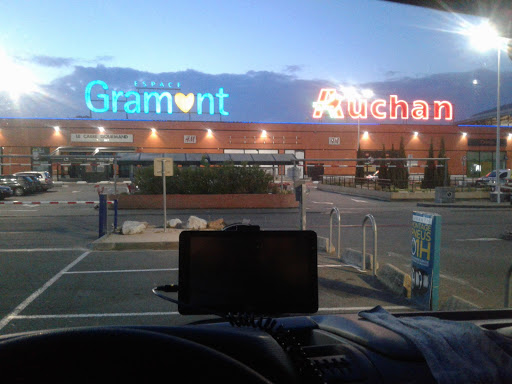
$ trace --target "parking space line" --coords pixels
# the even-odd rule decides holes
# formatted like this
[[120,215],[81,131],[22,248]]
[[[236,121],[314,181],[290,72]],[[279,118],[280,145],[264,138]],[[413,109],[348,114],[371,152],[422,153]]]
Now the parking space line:
[[0,249],[0,252],[51,252],[72,251],[86,251],[89,249],[85,248],[32,248],[28,249],[22,248],[16,248],[14,249]]
[[[31,315],[18,315],[12,316],[12,319],[21,320],[57,319],[70,318],[95,318],[118,317],[131,317],[154,316],[171,316],[180,315],[180,313],[175,311],[171,312],[152,312],[118,313],[96,313],[74,314],[65,314]],[[322,312],[357,311],[369,310],[375,307],[373,306],[361,307],[333,307],[319,308],[318,313]],[[397,310],[410,309],[408,306],[382,306],[387,310]]]
[[101,270],[79,271],[70,271],[64,273],[66,274],[91,274],[112,273],[121,273],[142,272],[150,272],[171,271],[178,271],[178,268],[163,268],[159,269],[144,269],[122,270]]
[[93,318],[116,317],[123,317],[146,316],[158,316],[179,315],[179,312],[141,312],[137,313],[103,313],[81,314],[68,314],[46,315],[17,315],[12,317],[13,319],[20,320],[53,319],[68,318]]
[[69,264],[49,280],[40,288],[33,293],[13,310],[12,312],[0,320],[0,330],[4,328],[15,317],[21,312],[36,299],[51,286],[67,271],[72,268],[86,257],[92,251],[86,251],[72,262]]
[[[374,308],[376,306],[369,306],[367,307],[334,307],[320,308],[319,307],[318,312],[326,312],[345,311],[357,311],[370,310]],[[410,307],[404,306],[382,306],[384,309],[389,310],[393,310],[410,309]]]

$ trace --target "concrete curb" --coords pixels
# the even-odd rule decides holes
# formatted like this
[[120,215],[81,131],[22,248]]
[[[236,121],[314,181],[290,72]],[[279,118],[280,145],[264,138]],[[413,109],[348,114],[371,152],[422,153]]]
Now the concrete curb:
[[[363,264],[362,259],[362,252],[360,251],[349,248],[345,248],[341,255],[341,261],[347,264],[356,266],[362,268]],[[373,260],[373,255],[369,253],[366,253],[365,263],[365,267],[368,271],[372,272]],[[377,260],[376,270],[379,270],[379,265]]]
[[120,250],[175,250],[179,249],[179,242],[170,242],[166,241],[156,242],[105,242],[109,235],[105,235],[92,243],[89,246],[90,249],[99,251]]
[[377,277],[379,281],[385,285],[389,289],[394,293],[403,297],[411,299],[411,276],[391,264],[385,264],[379,269]]
[[512,204],[508,203],[504,204],[503,203],[499,204],[496,203],[492,204],[469,204],[435,203],[428,203],[422,202],[417,204],[417,206],[422,207],[430,207],[453,208],[460,208],[483,209],[512,209]]
[[332,254],[336,252],[336,251],[335,247],[331,244],[329,248],[329,239],[325,237],[323,237],[317,236],[317,250],[320,252],[325,252],[329,254]]

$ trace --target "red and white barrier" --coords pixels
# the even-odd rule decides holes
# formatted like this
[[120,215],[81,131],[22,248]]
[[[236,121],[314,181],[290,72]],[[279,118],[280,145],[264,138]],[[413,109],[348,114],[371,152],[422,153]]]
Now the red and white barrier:
[[[52,205],[60,204],[65,205],[92,204],[99,204],[99,201],[0,201],[0,205],[43,205],[47,204]],[[114,202],[112,201],[107,201],[107,204],[111,204]]]

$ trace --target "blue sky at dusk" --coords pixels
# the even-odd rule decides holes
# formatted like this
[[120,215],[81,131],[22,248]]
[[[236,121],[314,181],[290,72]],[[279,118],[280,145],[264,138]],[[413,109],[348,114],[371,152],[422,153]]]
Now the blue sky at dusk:
[[[0,65],[3,58],[23,67],[26,72],[9,70],[7,65],[2,66],[0,76],[0,93],[9,91],[6,84],[16,84],[16,76],[31,78],[39,85],[46,103],[59,98],[54,94],[49,94],[50,88],[56,90],[64,78],[78,94],[80,82],[73,83],[80,68],[118,71],[117,68],[131,69],[148,78],[158,78],[161,73],[183,73],[188,70],[214,76],[243,76],[250,72],[286,75],[288,80],[347,85],[372,84],[397,81],[405,78],[420,79],[444,73],[466,73],[470,82],[472,73],[497,70],[496,50],[483,53],[474,51],[465,36],[454,33],[464,23],[480,23],[482,19],[374,0],[306,0],[284,1],[269,0],[187,1],[84,1],[60,1],[0,2]],[[18,104],[12,102],[7,110],[0,107],[0,114],[34,114],[33,108],[30,112],[20,112],[20,100],[29,96],[21,94]],[[512,62],[503,54],[502,69],[503,73],[512,72]],[[495,87],[491,79],[488,84],[478,83],[482,87]],[[512,97],[504,93],[504,100],[512,101]],[[131,82],[134,77],[127,77],[125,82]]]

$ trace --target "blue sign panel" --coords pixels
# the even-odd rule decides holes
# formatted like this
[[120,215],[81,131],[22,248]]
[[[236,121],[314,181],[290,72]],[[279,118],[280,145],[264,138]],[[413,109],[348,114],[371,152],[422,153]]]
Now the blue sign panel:
[[411,283],[411,298],[414,303],[423,309],[428,310],[437,310],[439,299],[439,280],[440,258],[441,224],[441,216],[436,214],[424,212],[420,212],[414,211],[412,219],[412,230],[411,253],[412,268]]

